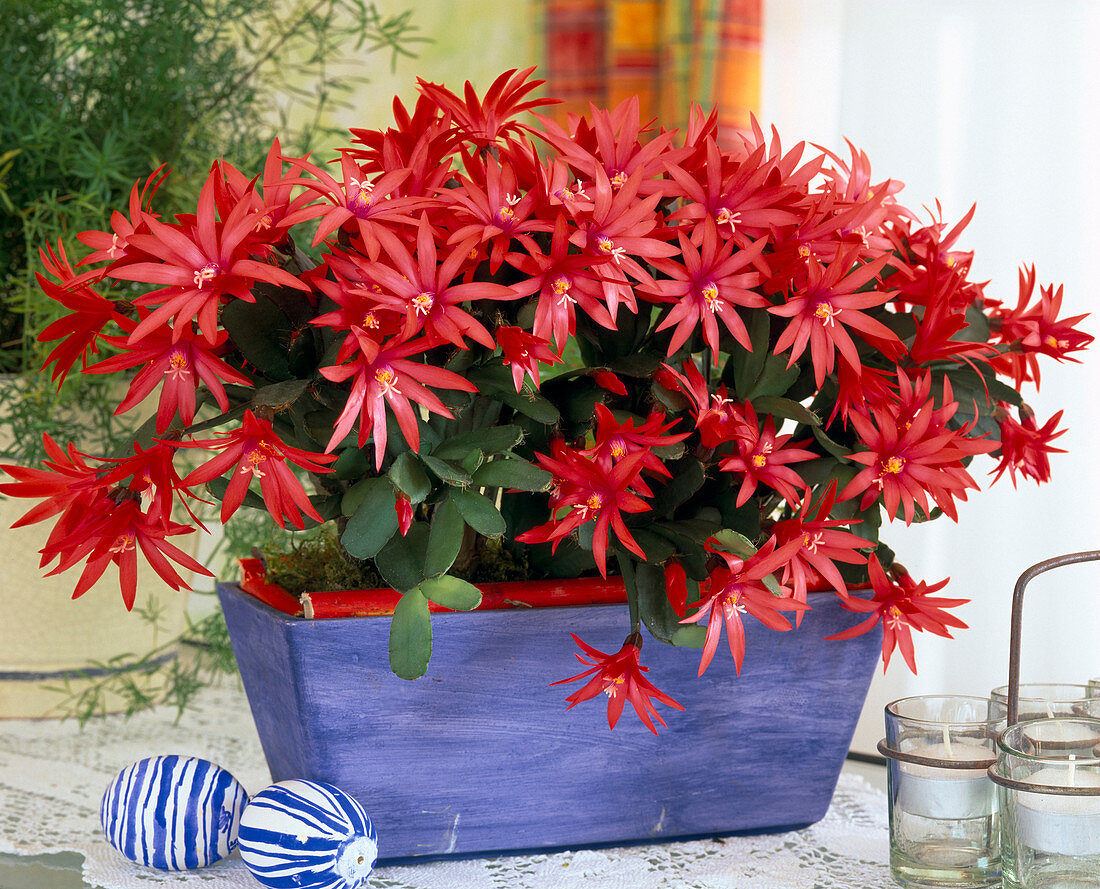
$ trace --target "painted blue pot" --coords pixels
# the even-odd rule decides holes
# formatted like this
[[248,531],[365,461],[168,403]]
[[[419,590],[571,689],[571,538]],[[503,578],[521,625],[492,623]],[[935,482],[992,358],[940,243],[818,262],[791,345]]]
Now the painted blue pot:
[[648,640],[641,656],[652,682],[686,706],[685,713],[658,706],[669,725],[655,738],[628,709],[612,732],[601,700],[588,701],[565,713],[565,695],[578,686],[550,686],[549,682],[580,673],[568,632],[605,651],[618,650],[626,633],[622,606],[590,606],[515,610],[433,614],[434,650],[427,676],[411,683],[393,676],[388,665],[388,618],[370,617],[312,620],[289,617],[243,593],[236,584],[221,584],[218,589],[241,675],[274,781],[302,778],[332,783],[361,802],[377,826],[380,861],[555,849],[751,832],[777,832],[811,824],[825,815],[880,653],[881,636],[874,632],[844,643],[822,638],[850,626],[859,616],[843,610],[832,595],[810,596],[813,607],[797,630],[779,633],[746,619],[747,653],[740,678],[721,652],[703,678],[697,678],[698,654]]

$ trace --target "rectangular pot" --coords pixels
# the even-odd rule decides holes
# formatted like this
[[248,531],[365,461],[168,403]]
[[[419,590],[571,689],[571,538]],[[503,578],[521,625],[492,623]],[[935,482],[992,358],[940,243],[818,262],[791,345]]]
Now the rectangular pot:
[[848,627],[860,617],[841,609],[833,595],[811,595],[812,608],[796,631],[773,632],[749,616],[745,621],[747,652],[740,678],[721,649],[704,677],[697,677],[698,652],[670,647],[648,638],[640,657],[651,681],[686,707],[684,713],[657,705],[668,726],[655,738],[628,708],[614,731],[609,731],[602,697],[566,711],[565,696],[578,686],[550,686],[551,682],[580,673],[570,632],[603,651],[618,651],[628,630],[624,606],[597,606],[433,614],[434,651],[427,675],[412,683],[393,676],[388,665],[388,619],[380,616],[309,621],[284,615],[242,592],[237,584],[220,584],[219,593],[244,685],[274,781],[303,777],[336,784],[357,798],[376,822],[381,860],[476,855],[794,829],[820,820],[828,808],[882,645],[878,631],[844,642],[824,642],[823,637]]

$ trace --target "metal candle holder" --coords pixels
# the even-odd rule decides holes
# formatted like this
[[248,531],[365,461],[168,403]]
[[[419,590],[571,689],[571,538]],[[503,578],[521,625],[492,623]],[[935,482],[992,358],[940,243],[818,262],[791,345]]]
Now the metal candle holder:
[[1012,607],[1006,727],[997,740],[997,761],[988,768],[988,776],[997,785],[1002,823],[1002,864],[1005,889],[1036,889],[1048,886],[1077,884],[1080,879],[1094,879],[1100,865],[1100,719],[1084,716],[1060,716],[1019,721],[1020,664],[1023,598],[1028,583],[1041,573],[1063,566],[1100,559],[1100,550],[1061,555],[1035,564],[1021,574],[1015,586]]

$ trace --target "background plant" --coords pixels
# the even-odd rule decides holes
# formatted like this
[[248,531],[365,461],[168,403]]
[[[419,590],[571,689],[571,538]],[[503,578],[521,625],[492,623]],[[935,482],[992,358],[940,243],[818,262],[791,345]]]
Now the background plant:
[[[276,131],[289,151],[306,154],[334,138],[324,121],[332,109],[347,104],[364,79],[332,74],[333,65],[382,49],[394,63],[418,42],[410,11],[387,13],[363,0],[9,0],[0,16],[0,373],[11,375],[0,387],[0,453],[24,463],[42,459],[43,433],[85,442],[100,453],[113,453],[131,438],[138,423],[116,415],[117,381],[107,377],[71,373],[61,383],[39,371],[50,346],[36,341],[37,334],[65,311],[42,291],[37,276],[45,271],[39,252],[96,225],[127,200],[135,172],[165,167],[176,171],[157,192],[166,213],[183,212],[197,200],[199,183],[215,157],[224,157],[247,168],[260,163]],[[160,638],[154,651],[121,653],[109,663],[90,664],[62,689],[58,711],[84,719],[104,711],[108,699],[121,698],[131,713],[164,699],[184,707],[202,680],[233,666],[219,612],[199,619],[182,634],[193,654],[179,661],[167,657],[181,639]],[[210,560],[213,565],[244,553],[273,523],[248,522],[246,516],[225,529]],[[118,281],[109,293],[122,301],[137,294],[133,285]],[[155,609],[137,617],[157,626]]]
[[[158,194],[166,213],[182,212],[197,199],[197,186],[214,157],[223,157],[249,168],[257,165],[276,131],[289,151],[305,153],[332,136],[323,123],[326,112],[347,100],[361,80],[331,75],[331,65],[352,55],[382,49],[397,57],[416,39],[409,12],[385,14],[363,0],[130,0],[8,0],[0,24],[0,372],[29,372],[22,386],[0,394],[0,412],[12,433],[2,451],[22,461],[39,458],[42,430],[63,428],[67,437],[96,442],[117,441],[126,431],[114,429],[96,409],[107,402],[104,380],[73,375],[58,396],[49,380],[35,373],[46,353],[34,337],[60,314],[58,305],[43,295],[34,275],[41,270],[39,248],[94,226],[125,202],[136,171],[166,166],[176,171]],[[132,288],[120,283],[115,291],[123,298]]]

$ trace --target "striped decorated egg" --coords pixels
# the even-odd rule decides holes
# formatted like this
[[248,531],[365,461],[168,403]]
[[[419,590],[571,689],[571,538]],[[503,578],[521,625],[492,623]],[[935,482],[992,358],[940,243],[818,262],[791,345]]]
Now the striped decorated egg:
[[123,769],[110,783],[101,801],[100,818],[108,842],[127,858],[139,864],[172,871],[204,867],[228,855],[236,847],[238,826],[248,798],[243,786],[226,770],[206,760],[188,756],[166,755],[143,759]]
[[326,783],[303,780],[289,780],[274,784],[254,796],[241,818],[239,837],[241,858],[255,878],[270,889],[355,889],[371,874],[377,856],[376,835],[372,821],[359,803],[339,788]]

